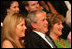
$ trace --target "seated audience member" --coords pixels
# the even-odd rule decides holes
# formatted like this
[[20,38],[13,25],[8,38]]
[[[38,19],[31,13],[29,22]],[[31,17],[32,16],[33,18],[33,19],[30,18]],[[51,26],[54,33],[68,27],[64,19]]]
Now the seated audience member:
[[58,13],[49,1],[46,2],[48,3],[47,5],[45,1],[23,1],[22,4],[22,8],[27,10],[24,11],[29,12],[27,14],[32,11],[38,10],[42,10],[46,12],[47,13],[53,13],[58,14]]
[[[29,34],[27,34],[27,36],[26,36],[26,48],[56,48],[56,46],[54,45],[53,41],[48,36],[46,36],[46,34],[48,32],[48,23],[46,19],[48,19],[46,18],[46,12],[45,12],[41,10],[41,11],[32,11],[31,13],[28,14],[27,18],[26,18],[27,27],[29,27],[29,29],[31,29],[32,30],[32,32],[29,32]],[[45,36],[46,36],[46,37]],[[47,38],[46,37],[47,37]]]
[[[66,22],[69,26],[71,29],[71,10],[68,10],[66,16]],[[71,31],[70,31],[68,36],[67,39],[67,40],[71,47]]]
[[[68,9],[70,9],[71,7],[70,3],[65,3],[65,1],[49,1],[49,2],[48,1],[44,1],[47,2],[48,5],[51,7],[53,6],[54,8],[53,9],[56,9],[51,12],[57,13],[63,15],[64,17],[66,17],[66,13]],[[64,28],[62,29],[62,35],[60,37],[64,39],[67,39],[67,37],[70,31],[70,27],[67,25],[65,21],[62,24]],[[69,1],[66,1],[66,2],[69,2]],[[63,36],[66,35],[66,36]],[[49,3],[49,2],[51,2]],[[51,4],[52,4],[52,5]],[[66,5],[67,4],[67,5]],[[52,9],[52,8],[51,8]]]
[[23,44],[24,46],[24,40],[22,40],[19,38],[24,37],[25,37],[25,31],[26,27],[25,24],[25,20],[24,16],[23,16],[20,14],[13,13],[9,13],[5,18],[3,24],[1,35],[1,47],[4,48],[24,48]]
[[25,9],[27,13],[28,16],[28,13],[31,13],[29,12],[37,10],[41,10],[44,9],[40,6],[38,1],[23,1],[22,4],[23,7],[21,8],[25,8]]
[[3,23],[2,22],[3,22],[6,15],[11,12],[18,13],[19,13],[20,9],[19,10],[19,5],[18,1],[1,1],[1,22],[2,25],[0,26],[3,26]]
[[49,24],[48,22],[49,28],[48,26],[49,31],[49,35],[54,41],[58,49],[59,48],[70,48],[70,47],[67,41],[59,37],[60,36],[62,35],[62,31],[63,27],[62,23],[64,19],[65,18],[60,15],[52,14],[53,15],[48,15],[48,20]]

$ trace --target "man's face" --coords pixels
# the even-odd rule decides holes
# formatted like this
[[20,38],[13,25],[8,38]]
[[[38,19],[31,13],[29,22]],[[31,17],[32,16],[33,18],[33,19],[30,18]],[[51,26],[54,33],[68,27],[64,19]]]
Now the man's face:
[[37,15],[36,15],[38,19],[35,25],[36,25],[36,31],[41,32],[45,34],[48,30],[48,23],[46,19],[48,19],[46,17],[46,13],[39,13],[41,12],[37,13]]
[[28,5],[28,10],[29,12],[37,10],[41,10],[43,8],[39,5],[38,1],[28,1],[29,7]]

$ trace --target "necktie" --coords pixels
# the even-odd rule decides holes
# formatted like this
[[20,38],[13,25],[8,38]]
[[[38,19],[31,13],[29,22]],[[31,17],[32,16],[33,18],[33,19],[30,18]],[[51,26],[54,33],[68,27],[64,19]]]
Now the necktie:
[[56,47],[50,38],[46,35],[45,36],[45,37],[50,43],[53,47],[53,48],[57,48]]

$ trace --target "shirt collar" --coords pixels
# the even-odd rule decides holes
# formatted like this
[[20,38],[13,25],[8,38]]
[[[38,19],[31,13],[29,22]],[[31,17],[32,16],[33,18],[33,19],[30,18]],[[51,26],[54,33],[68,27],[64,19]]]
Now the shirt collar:
[[37,31],[33,31],[42,37],[45,38],[45,34],[42,33]]

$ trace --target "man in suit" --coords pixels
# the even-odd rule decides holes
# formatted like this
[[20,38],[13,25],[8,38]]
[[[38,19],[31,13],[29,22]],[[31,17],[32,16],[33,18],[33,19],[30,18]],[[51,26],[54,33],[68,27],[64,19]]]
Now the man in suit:
[[45,37],[45,36],[48,31],[48,23],[46,19],[47,19],[46,16],[46,12],[45,12],[41,10],[39,11],[34,11],[28,14],[27,18],[26,19],[27,25],[32,31],[28,33],[30,34],[27,34],[25,41],[26,39],[25,43],[26,41],[26,48],[56,48],[56,47],[51,39],[47,36],[48,38]]

